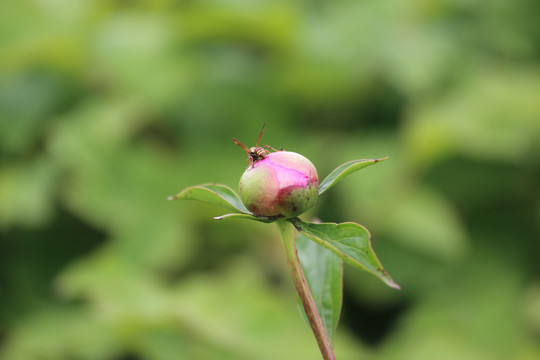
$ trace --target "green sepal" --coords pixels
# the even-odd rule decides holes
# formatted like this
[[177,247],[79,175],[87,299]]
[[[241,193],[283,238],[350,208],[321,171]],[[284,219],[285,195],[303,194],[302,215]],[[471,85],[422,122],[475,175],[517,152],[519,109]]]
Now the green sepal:
[[369,159],[353,160],[345,163],[339,166],[335,169],[320,183],[319,190],[319,195],[320,195],[341,180],[352,173],[370,165],[386,160],[388,157],[378,159]]
[[190,187],[183,190],[174,196],[170,196],[168,200],[186,199],[191,200],[196,200],[208,203],[225,208],[234,212],[239,212],[245,214],[252,215],[242,202],[239,196],[229,187],[221,184],[210,183],[191,187]]
[[243,219],[257,221],[266,223],[270,223],[283,218],[281,217],[269,217],[255,216],[250,214],[238,213],[232,213],[223,215],[219,216],[213,218],[216,220],[229,219]]
[[371,236],[368,230],[364,227],[356,223],[348,222],[338,224],[334,223],[316,223],[304,222],[297,218],[288,219],[300,232],[318,244],[332,251],[349,264],[369,272],[381,279],[386,284],[391,287],[399,290],[400,286],[394,281],[382,266],[371,246]]

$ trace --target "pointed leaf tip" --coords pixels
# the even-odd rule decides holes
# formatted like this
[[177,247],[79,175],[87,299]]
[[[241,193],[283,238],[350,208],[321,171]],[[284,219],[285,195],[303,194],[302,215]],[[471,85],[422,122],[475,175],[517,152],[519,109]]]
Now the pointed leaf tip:
[[358,224],[350,222],[335,224],[337,223],[314,223],[304,222],[296,218],[290,220],[299,231],[316,243],[332,251],[349,264],[367,271],[381,279],[387,285],[395,289],[399,290],[400,286],[393,280],[384,268],[371,247],[371,236],[368,230],[364,227]]
[[352,173],[370,165],[386,160],[389,158],[388,156],[383,158],[377,159],[367,159],[353,160],[345,163],[339,166],[330,173],[320,184],[319,191],[319,196],[344,178]]

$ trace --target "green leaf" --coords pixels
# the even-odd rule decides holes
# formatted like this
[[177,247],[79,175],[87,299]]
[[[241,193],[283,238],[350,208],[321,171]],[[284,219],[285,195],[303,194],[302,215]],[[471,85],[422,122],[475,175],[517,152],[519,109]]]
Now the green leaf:
[[353,160],[345,163],[339,166],[330,173],[321,183],[319,189],[319,195],[321,194],[336,184],[336,183],[352,173],[370,165],[386,160],[388,157],[378,159],[369,159]]
[[216,220],[228,219],[235,218],[241,219],[252,220],[266,223],[270,223],[275,221],[281,218],[282,217],[269,217],[255,216],[250,214],[238,213],[230,213],[232,214],[227,214],[215,217],[213,218]]
[[343,279],[343,262],[337,255],[312,241],[301,233],[296,240],[296,244],[298,255],[312,295],[321,319],[327,332],[329,338],[332,342],[338,324],[341,311],[342,301]]
[[350,222],[342,223],[338,224],[334,223],[314,223],[304,222],[296,218],[290,220],[299,231],[318,244],[334,252],[346,262],[354,266],[365,270],[373,274],[378,277],[389,286],[396,289],[400,289],[400,287],[388,274],[378,259],[371,246],[371,236],[368,230],[364,227],[358,224]]
[[224,185],[210,183],[191,187],[190,187],[183,190],[176,195],[168,198],[170,200],[182,199],[197,200],[219,206],[233,211],[251,215],[251,214],[244,205],[238,195],[230,188]]

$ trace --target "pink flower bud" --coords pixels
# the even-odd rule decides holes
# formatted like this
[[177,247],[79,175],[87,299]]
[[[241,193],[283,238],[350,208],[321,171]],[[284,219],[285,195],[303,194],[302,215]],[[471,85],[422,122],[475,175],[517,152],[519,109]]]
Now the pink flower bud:
[[246,169],[240,180],[240,196],[244,204],[254,215],[271,217],[276,216],[281,216],[288,218],[296,216],[312,208],[318,197],[319,182],[316,168],[307,158],[297,153],[285,151],[278,151],[267,154],[263,159],[256,161]]

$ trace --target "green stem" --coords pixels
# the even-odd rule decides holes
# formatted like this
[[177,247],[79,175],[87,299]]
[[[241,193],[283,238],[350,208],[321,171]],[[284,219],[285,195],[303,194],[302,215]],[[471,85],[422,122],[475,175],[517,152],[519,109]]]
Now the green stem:
[[281,239],[285,252],[290,273],[303,305],[306,314],[319,347],[324,360],[334,360],[336,359],[327,333],[325,329],[310,290],[299,260],[295,243],[294,232],[294,227],[285,220],[278,220],[276,223],[278,227]]

